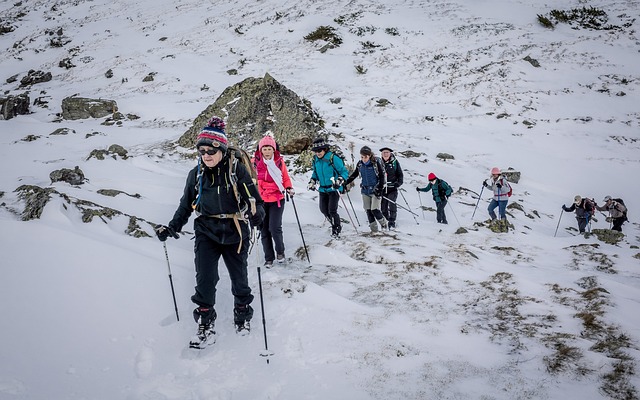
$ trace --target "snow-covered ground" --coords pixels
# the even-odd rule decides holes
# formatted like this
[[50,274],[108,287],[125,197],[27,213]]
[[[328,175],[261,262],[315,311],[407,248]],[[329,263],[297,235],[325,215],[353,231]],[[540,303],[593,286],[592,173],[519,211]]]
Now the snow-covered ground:
[[[0,35],[0,87],[5,95],[25,92],[48,103],[48,107],[31,106],[32,113],[0,122],[0,253],[2,268],[0,282],[0,399],[639,399],[640,262],[639,199],[640,147],[638,1],[576,1],[464,0],[248,1],[25,1],[0,2],[0,24],[15,29]],[[289,264],[262,271],[268,347],[274,354],[267,361],[258,298],[251,336],[238,338],[232,330],[232,298],[224,265],[218,293],[217,344],[198,355],[184,349],[196,326],[191,317],[194,274],[191,235],[166,242],[181,321],[176,321],[163,246],[156,238],[134,238],[126,234],[129,216],[83,223],[80,211],[54,192],[40,219],[22,222],[18,214],[25,208],[14,190],[23,184],[50,187],[70,198],[87,200],[154,223],[168,223],[177,206],[188,170],[195,164],[167,148],[227,86],[267,73],[312,103],[349,157],[349,148],[392,146],[405,170],[405,199],[420,218],[400,210],[398,232],[375,236],[357,234],[348,222],[342,239],[332,240],[317,207],[317,193],[305,191],[309,174],[294,176],[295,200],[312,265],[294,254],[302,244],[291,202],[286,205],[284,226]],[[623,198],[630,210],[624,238],[617,246],[575,235],[575,218],[560,211],[577,193],[601,201],[605,194]],[[511,200],[525,211],[510,210],[514,230],[502,235],[473,223],[486,220],[489,195],[485,192],[472,221],[477,197],[463,187],[478,193],[492,166],[511,167],[523,173]],[[141,116],[117,126],[102,126],[103,118],[58,122],[62,99],[72,95],[117,100],[120,111]],[[538,23],[536,15],[591,6],[606,10],[614,30],[577,29],[565,23],[548,30]],[[416,195],[430,171],[449,182],[457,192],[446,209],[450,225],[435,224],[435,212],[419,210],[419,202],[434,208],[431,195]],[[323,24],[333,26],[344,41],[341,46],[324,52],[302,38]],[[49,180],[50,171],[77,166],[84,172],[89,182],[77,187]],[[130,158],[97,160],[88,154],[116,143],[128,149]],[[31,69],[53,72],[53,80],[19,89],[20,80]],[[261,248],[255,247],[250,257],[250,282],[257,295]],[[58,49],[48,45],[59,29],[71,41]],[[355,190],[350,196],[366,232],[360,197]],[[100,195],[99,189],[116,189],[138,197]],[[76,66],[68,70],[57,65],[68,56]],[[435,157],[443,151],[456,158],[445,162]],[[608,228],[602,214],[592,228]],[[74,130],[66,135],[50,135],[62,127]],[[409,149],[422,155],[410,158],[399,154]],[[540,68],[523,59],[528,56],[540,63]],[[141,221],[140,227],[151,234],[151,226]],[[460,225],[470,232],[455,234]],[[141,81],[154,72],[153,82]],[[379,108],[380,98],[391,102]]]

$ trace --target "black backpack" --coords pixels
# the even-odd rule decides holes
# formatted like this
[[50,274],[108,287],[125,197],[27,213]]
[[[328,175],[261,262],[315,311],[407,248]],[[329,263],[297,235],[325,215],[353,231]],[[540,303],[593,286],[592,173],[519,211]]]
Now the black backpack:
[[624,207],[625,205],[625,211],[623,211],[623,216],[625,220],[625,221],[629,221],[627,216],[627,212],[628,210],[623,200],[619,198],[615,198],[617,199],[613,199],[614,201],[623,205]]

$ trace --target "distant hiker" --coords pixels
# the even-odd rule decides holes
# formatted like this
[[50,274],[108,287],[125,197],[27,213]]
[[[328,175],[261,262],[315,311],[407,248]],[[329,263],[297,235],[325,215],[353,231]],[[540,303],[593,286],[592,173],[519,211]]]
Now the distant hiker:
[[319,207],[321,212],[332,225],[332,237],[338,237],[342,229],[340,218],[337,210],[340,198],[340,194],[343,190],[343,184],[348,176],[348,172],[342,158],[338,156],[329,150],[329,145],[324,138],[318,138],[313,141],[311,150],[315,153],[312,163],[313,174],[308,184],[308,190],[316,190],[316,185],[320,185],[317,189],[319,194]]
[[380,150],[386,173],[386,186],[384,196],[381,201],[381,212],[388,222],[388,226],[390,230],[394,230],[396,226],[397,210],[396,202],[398,197],[398,191],[403,183],[403,171],[399,162],[394,155],[393,150],[387,147],[380,148]]
[[491,170],[491,177],[483,182],[483,187],[491,187],[494,195],[488,207],[489,214],[492,220],[495,220],[497,217],[494,210],[498,207],[500,218],[502,220],[506,220],[506,208],[511,192],[511,186],[505,177],[501,173],[500,169],[494,166]]
[[437,209],[437,223],[448,224],[445,213],[445,209],[448,199],[452,193],[452,189],[447,182],[438,178],[432,171],[428,176],[429,183],[425,188],[416,187],[417,192],[427,192],[431,190]]
[[588,224],[591,219],[594,212],[594,205],[590,200],[579,195],[575,195],[573,204],[570,207],[562,206],[562,209],[567,212],[571,212],[575,211],[576,217],[578,224],[579,232],[584,234]]
[[198,324],[198,333],[190,342],[190,347],[199,348],[214,342],[214,323],[217,315],[214,308],[216,301],[216,286],[219,280],[218,261],[222,257],[228,271],[231,282],[231,290],[234,297],[234,322],[238,333],[249,331],[253,310],[250,304],[254,297],[248,284],[247,271],[247,263],[250,233],[249,221],[253,227],[261,225],[264,215],[263,202],[247,169],[237,159],[232,163],[228,149],[227,137],[224,131],[225,124],[219,117],[213,117],[197,136],[196,147],[200,155],[198,165],[189,172],[181,200],[172,220],[165,226],[156,227],[156,232],[159,240],[165,241],[169,235],[176,237],[195,210],[197,216],[194,221],[195,241],[195,259],[196,281],[195,294],[190,298],[197,306],[193,312],[194,318]]
[[380,210],[381,198],[384,188],[386,180],[385,168],[381,159],[375,156],[369,146],[363,146],[360,150],[361,159],[357,164],[355,169],[345,182],[345,186],[352,182],[359,176],[361,177],[361,183],[360,185],[363,204],[368,220],[371,232],[378,232],[378,223],[382,229],[387,229],[388,225],[386,219]]
[[261,239],[263,247],[266,267],[272,267],[274,259],[283,264],[285,260],[285,247],[283,238],[282,219],[285,203],[285,191],[292,197],[294,193],[286,165],[277,148],[276,142],[272,136],[268,135],[259,141],[258,150],[255,154],[254,161],[256,167],[258,182],[258,190],[264,202],[265,216],[261,231]]
[[628,220],[627,217],[627,209],[622,199],[614,199],[608,195],[602,200],[606,203],[602,206],[598,206],[596,205],[596,209],[600,211],[609,211],[609,215],[606,220],[612,223],[612,230],[621,232],[623,223]]

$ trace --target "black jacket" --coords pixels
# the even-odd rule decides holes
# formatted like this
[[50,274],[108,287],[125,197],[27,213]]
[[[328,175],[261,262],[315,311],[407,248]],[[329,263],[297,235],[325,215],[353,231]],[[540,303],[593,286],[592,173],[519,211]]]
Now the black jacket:
[[[251,196],[256,200],[257,212],[264,216],[263,202],[249,173],[239,161],[236,166],[237,186],[241,199],[240,206],[236,199],[229,175],[229,158],[226,154],[222,161],[213,168],[204,167],[201,186],[198,181],[198,165],[189,172],[182,197],[179,206],[168,226],[178,233],[188,221],[194,209],[194,205],[199,191],[200,197],[196,210],[200,215],[194,220],[194,229],[196,234],[204,234],[214,241],[221,244],[232,244],[240,242],[240,236],[233,219],[229,218],[222,219],[211,217],[212,215],[229,214],[235,214],[248,203]],[[242,239],[249,238],[249,224],[245,221],[241,221]]]
[[392,154],[388,161],[383,161],[386,173],[387,183],[387,191],[396,190],[403,184],[403,172],[399,162],[393,154]]

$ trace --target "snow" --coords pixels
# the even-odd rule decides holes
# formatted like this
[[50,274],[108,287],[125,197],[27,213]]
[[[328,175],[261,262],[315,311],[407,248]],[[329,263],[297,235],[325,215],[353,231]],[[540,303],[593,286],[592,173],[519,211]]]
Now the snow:
[[[639,228],[634,211],[639,209],[640,152],[638,1],[591,1],[588,5],[606,10],[613,25],[631,24],[620,31],[595,31],[559,25],[552,31],[538,25],[536,15],[585,5],[583,1],[526,2],[517,0],[343,1],[165,1],[30,1],[0,3],[0,19],[16,29],[0,35],[2,92],[15,95],[25,91],[48,102],[48,108],[31,105],[31,114],[0,122],[0,247],[2,274],[0,281],[0,400],[9,399],[527,399],[638,398],[639,376],[627,375],[615,383],[621,392],[606,392],[604,378],[621,358],[637,369],[640,328]],[[191,316],[194,273],[191,234],[166,242],[180,319],[176,320],[163,245],[155,238],[134,238],[126,234],[128,216],[84,223],[79,210],[55,193],[38,220],[19,221],[24,204],[15,191],[20,185],[38,185],[138,217],[142,230],[152,233],[146,221],[165,224],[171,219],[194,161],[167,149],[166,144],[179,138],[195,118],[230,85],[266,73],[313,103],[350,160],[350,148],[392,146],[405,170],[405,198],[419,218],[399,209],[398,231],[376,236],[356,234],[351,223],[344,223],[344,238],[333,241],[317,207],[317,193],[305,190],[310,173],[293,175],[295,202],[312,264],[294,254],[303,245],[291,202],[285,205],[284,228],[289,264],[261,270],[269,355],[265,351],[257,272],[262,263],[260,245],[250,253],[249,278],[255,297],[251,336],[240,337],[233,332],[229,277],[221,261],[215,345],[199,354],[185,349],[196,328]],[[493,165],[523,172],[510,203],[519,203],[526,211],[511,210],[514,231],[500,235],[474,223],[488,219],[486,190],[472,220],[477,197],[463,190],[455,194],[446,210],[450,225],[435,224],[435,212],[419,210],[419,202],[433,208],[432,196],[414,193],[432,171],[452,185],[477,191]],[[623,198],[630,210],[624,240],[616,246],[575,235],[575,218],[560,211],[577,193],[600,201],[606,195]],[[74,95],[117,100],[121,112],[141,116],[117,126],[102,126],[103,119],[56,122],[63,97]],[[597,310],[599,322],[612,334],[629,338],[616,354],[595,349],[606,337],[588,331],[578,313]],[[302,38],[320,25],[332,25],[345,43],[324,53]],[[89,180],[78,187],[49,180],[50,171],[79,166]],[[549,371],[547,362],[561,343],[581,353],[558,372]],[[128,160],[87,158],[93,149],[105,149],[117,143],[129,151]],[[51,71],[54,79],[27,89],[17,87],[29,69]],[[71,42],[61,48],[50,48],[48,31],[61,28]],[[357,190],[349,194],[364,233],[368,230]],[[140,197],[100,195],[98,189],[116,189]],[[77,67],[66,70],[57,63],[69,56]],[[382,46],[369,53],[363,50],[365,40]],[[65,135],[50,135],[62,126],[76,131]],[[398,153],[408,149],[423,155],[411,159]],[[447,162],[435,158],[442,151],[456,156]],[[528,55],[541,63],[538,69],[522,59]],[[608,228],[602,214],[592,228]],[[598,297],[590,300],[585,292],[595,287]],[[376,28],[358,37],[356,28]],[[153,82],[141,82],[150,73],[155,73]],[[456,235],[459,224],[470,232]],[[381,97],[392,103],[378,108]],[[333,20],[347,15],[343,26]],[[18,82],[4,81],[19,73]],[[397,37],[384,32],[395,27]],[[27,14],[12,22],[20,10]]]

